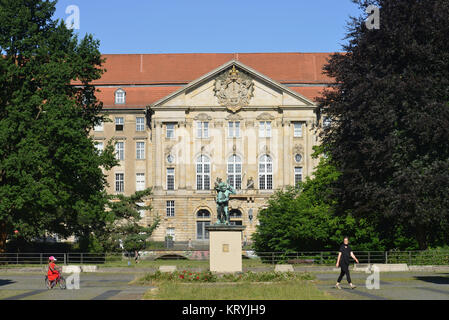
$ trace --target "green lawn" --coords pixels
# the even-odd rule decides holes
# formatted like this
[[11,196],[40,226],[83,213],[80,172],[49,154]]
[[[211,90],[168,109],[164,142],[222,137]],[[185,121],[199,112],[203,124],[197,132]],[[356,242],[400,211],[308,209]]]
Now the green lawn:
[[302,281],[295,281],[271,283],[237,283],[187,284],[170,282],[166,282],[158,284],[157,288],[150,290],[144,295],[144,299],[153,300],[227,300],[231,299],[240,300],[334,300],[337,298],[317,289],[311,281],[304,280]]

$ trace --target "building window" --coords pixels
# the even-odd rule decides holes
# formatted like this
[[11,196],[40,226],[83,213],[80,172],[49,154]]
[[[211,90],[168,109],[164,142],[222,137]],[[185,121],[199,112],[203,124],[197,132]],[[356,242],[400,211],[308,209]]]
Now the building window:
[[167,168],[167,190],[174,190],[175,188],[175,169],[173,168]]
[[203,155],[202,155],[197,158],[196,167],[196,177],[197,190],[210,190],[210,161],[208,157]]
[[143,173],[136,173],[136,191],[141,191],[145,190],[145,174]]
[[241,159],[240,157],[236,155],[232,155],[228,160],[227,169],[227,173],[228,181],[231,186],[236,189],[241,189],[242,173],[242,164]]
[[300,122],[295,122],[294,125],[294,137],[302,137],[302,128],[303,124]]
[[122,173],[116,173],[115,176],[115,191],[121,193],[125,192],[124,191],[124,174]]
[[332,122],[331,118],[327,116],[323,117],[323,127],[326,128],[330,127]]
[[209,136],[209,122],[207,122],[197,121],[197,138],[208,138]]
[[140,160],[145,159],[145,142],[136,142],[136,159]]
[[209,239],[209,232],[210,231],[206,230],[206,226],[210,225],[210,213],[207,209],[202,209],[197,212],[197,219],[203,219],[206,221],[197,221],[197,239],[200,240],[205,240]]
[[234,122],[229,122],[228,125],[229,138],[239,138],[240,136],[240,122],[236,121]]
[[103,151],[104,147],[104,143],[102,142],[95,142],[95,147],[97,151],[98,154],[100,155]]
[[268,155],[264,155],[260,158],[259,163],[259,189],[266,190],[271,190],[273,187],[273,167],[272,158]]
[[124,142],[116,142],[115,147],[116,155],[116,159],[119,160],[123,161],[124,159]]
[[166,229],[166,236],[167,238],[173,240],[171,241],[175,241],[175,228],[170,227]]
[[264,138],[271,137],[271,122],[265,121],[261,121],[259,125],[259,137]]
[[118,89],[115,93],[115,104],[125,104],[126,100],[126,92],[122,89]]
[[166,216],[169,217],[174,217],[175,215],[175,201],[173,200],[170,200],[166,201]]
[[171,123],[172,124],[168,123],[170,124],[166,124],[166,138],[170,139],[174,139],[175,137],[175,124]]
[[145,118],[143,117],[136,117],[136,131],[145,131]]
[[294,170],[294,174],[295,186],[297,189],[300,185],[302,181],[302,167],[295,167]]
[[197,221],[197,239],[200,240],[205,240],[209,239],[209,232],[210,231],[206,230],[206,226],[210,225],[210,221]]
[[122,117],[116,117],[115,120],[115,130],[118,131],[123,131],[124,129],[124,118]]
[[96,125],[94,127],[94,131],[99,132],[105,131],[104,130],[104,125],[103,121],[101,121]]

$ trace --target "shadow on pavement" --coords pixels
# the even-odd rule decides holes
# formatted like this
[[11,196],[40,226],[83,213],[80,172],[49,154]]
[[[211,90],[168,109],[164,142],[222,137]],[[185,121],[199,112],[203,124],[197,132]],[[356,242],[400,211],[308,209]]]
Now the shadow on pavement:
[[415,276],[415,279],[422,281],[428,282],[436,284],[449,284],[449,274],[445,275],[447,276],[442,275],[438,276]]
[[0,279],[0,286],[3,286],[11,284],[17,282],[15,281],[10,280],[8,279]]

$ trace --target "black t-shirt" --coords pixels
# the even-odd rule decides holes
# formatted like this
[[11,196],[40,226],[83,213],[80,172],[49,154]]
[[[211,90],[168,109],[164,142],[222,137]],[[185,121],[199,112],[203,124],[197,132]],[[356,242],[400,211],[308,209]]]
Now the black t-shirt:
[[340,264],[349,265],[350,263],[350,253],[352,252],[352,248],[348,245],[342,244],[339,251],[340,252],[342,253],[340,261]]

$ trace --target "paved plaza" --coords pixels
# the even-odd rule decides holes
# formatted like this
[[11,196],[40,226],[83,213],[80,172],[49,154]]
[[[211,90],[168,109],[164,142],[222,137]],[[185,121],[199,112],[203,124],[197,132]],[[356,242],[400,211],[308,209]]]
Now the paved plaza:
[[144,293],[152,287],[146,286],[137,286],[128,284],[138,275],[132,274],[80,273],[80,289],[68,290],[63,290],[56,288],[50,290],[46,289],[43,274],[12,274],[0,272],[0,300],[138,300],[142,299]]
[[359,272],[358,273],[352,272],[351,274],[352,282],[358,287],[352,291],[344,277],[341,283],[342,290],[338,290],[334,286],[339,273],[326,273],[316,274],[316,286],[321,290],[326,291],[339,298],[355,300],[449,300],[449,273],[421,272],[402,272],[380,273],[380,284],[379,289],[367,289],[365,285],[368,274]]
[[[139,300],[143,298],[144,293],[153,287],[134,285],[129,283],[143,273],[80,273],[80,290],[62,290],[58,288],[47,290],[44,283],[44,275],[35,273],[14,273],[0,272],[0,300],[114,300]],[[365,282],[369,274],[358,272],[351,272],[353,283],[357,285],[357,289],[351,290],[344,279],[342,283],[342,291],[334,288],[338,272],[313,272],[316,277],[314,282],[318,289],[328,292],[338,299],[365,300],[449,300],[449,273],[423,272],[402,272],[380,273],[380,288],[368,290],[365,286]]]

